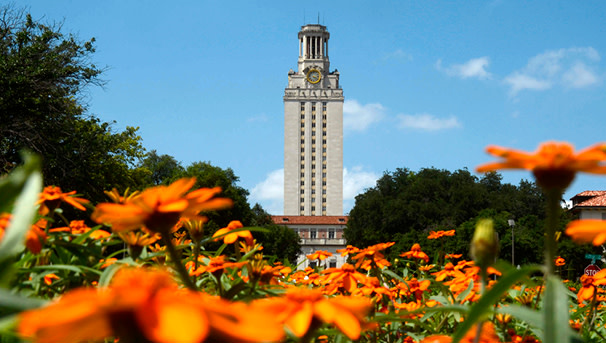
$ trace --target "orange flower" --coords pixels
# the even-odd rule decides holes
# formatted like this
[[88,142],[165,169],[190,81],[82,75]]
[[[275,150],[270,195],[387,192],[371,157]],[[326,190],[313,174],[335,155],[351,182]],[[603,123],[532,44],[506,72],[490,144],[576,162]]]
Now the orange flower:
[[564,266],[565,264],[565,259],[560,256],[558,256],[555,260],[555,266]]
[[445,231],[441,230],[436,232],[437,231],[430,231],[430,235],[426,238],[429,239],[437,239],[446,236],[453,236],[455,235],[455,231],[454,229],[452,230]]
[[[50,229],[49,232],[66,232],[77,235],[86,233],[92,230],[91,228],[87,226],[83,220],[72,220],[68,227],[61,227]],[[92,232],[89,236],[93,239],[101,239],[106,238],[112,236],[109,232],[99,229]]]
[[[493,324],[490,322],[485,322],[481,327],[481,331],[480,336],[477,342],[479,343],[497,343],[501,342],[501,341],[497,334]],[[452,342],[451,337],[443,335],[432,335],[424,339],[419,343],[448,343]],[[477,329],[477,324],[470,329],[460,341],[462,343],[470,343],[477,341],[475,340],[478,328]]]
[[[274,285],[279,284],[279,280],[284,276],[289,274],[293,271],[290,267],[286,267],[278,263],[274,266],[269,265],[266,260],[263,260],[263,255],[258,252],[253,258],[249,265],[249,273],[250,279],[256,281],[261,285],[269,284]],[[243,279],[247,279],[244,276]]]
[[203,219],[197,213],[204,211],[223,209],[232,206],[232,200],[225,198],[213,198],[222,191],[219,187],[211,188],[201,188],[186,194],[196,182],[195,178],[182,178],[167,186],[158,186],[146,189],[138,195],[127,199],[122,203],[103,203],[96,206],[91,218],[98,223],[106,223],[111,224],[113,232],[117,232],[133,230],[141,227],[145,227],[155,232],[167,232],[178,222],[181,217],[189,219]]
[[424,280],[420,282],[415,278],[409,280],[405,280],[405,282],[399,282],[396,286],[394,290],[398,295],[403,296],[409,296],[414,295],[417,301],[421,300],[424,292],[427,292],[431,282],[430,280]]
[[601,270],[592,276],[585,275],[581,276],[580,280],[582,284],[582,286],[577,294],[577,299],[579,304],[586,300],[591,300],[594,295],[596,291],[596,286],[606,285],[606,269]]
[[433,264],[428,264],[430,265],[419,266],[419,270],[425,272],[427,272],[431,270],[437,266]]
[[533,172],[537,182],[540,186],[548,189],[552,188],[565,189],[574,178],[576,172],[584,172],[598,174],[606,174],[606,166],[604,162],[606,158],[606,143],[600,143],[575,153],[572,145],[564,142],[548,142],[540,145],[536,152],[531,153],[489,145],[487,152],[495,156],[503,158],[503,161],[495,162],[482,165],[477,168],[477,172],[487,172],[505,169],[525,169]]
[[320,260],[320,261],[324,260],[329,257],[333,255],[333,254],[327,251],[326,251],[319,250],[315,252],[306,256],[309,260]]
[[[223,240],[224,244],[232,244],[236,242],[238,238],[242,238],[246,241],[247,245],[253,245],[253,237],[250,231],[246,230],[234,232],[230,232],[243,227],[243,224],[239,221],[236,220],[229,223],[227,227],[217,230],[213,236],[213,237],[217,237],[223,235],[224,235]],[[219,238],[214,239],[218,240]]]
[[1,240],[4,234],[4,233],[9,226],[10,222],[10,219],[12,215],[9,213],[0,213],[0,240]]
[[191,239],[199,243],[204,237],[204,225],[208,220],[208,218],[188,220],[183,221],[183,225],[187,230]]
[[445,257],[447,259],[457,259],[462,257],[462,254],[446,254]]
[[381,297],[384,296],[391,298],[392,294],[390,290],[386,287],[382,285],[378,278],[374,277],[367,277],[365,282],[363,283],[362,287],[355,289],[352,293],[352,295],[361,295],[373,298],[377,300]]
[[436,282],[437,281],[442,281],[447,277],[457,278],[458,277],[463,277],[465,276],[460,270],[456,269],[454,265],[449,262],[444,266],[443,270],[438,272],[432,273],[435,277]]
[[109,258],[105,259],[102,259],[98,262],[102,265],[98,268],[103,269],[104,269],[117,262],[118,261],[117,258]]
[[391,263],[385,259],[383,254],[380,251],[384,250],[394,245],[396,242],[389,242],[387,243],[381,243],[373,245],[359,251],[352,259],[357,261],[356,268],[361,268],[366,270],[370,270],[374,265],[380,269],[391,265]]
[[329,284],[326,287],[328,294],[334,294],[340,287],[351,294],[357,287],[359,283],[365,283],[367,277],[363,274],[355,270],[354,266],[346,263],[340,268],[330,268],[323,271],[322,274],[327,274],[326,282]]
[[[37,254],[41,251],[44,243],[47,237],[43,229],[47,226],[47,222],[45,219],[41,219],[31,226],[30,230],[26,233],[25,238],[25,245],[30,252]],[[4,233],[9,228],[12,215],[9,213],[0,213],[0,240],[2,240]]]
[[89,203],[89,200],[72,196],[77,192],[73,191],[65,193],[62,192],[60,187],[50,185],[44,188],[42,193],[40,193],[38,202],[36,203],[41,205],[39,210],[40,214],[45,215],[53,211],[58,208],[63,201],[67,203],[80,210],[84,211],[87,209],[82,205]]
[[[223,273],[225,269],[230,268],[238,268],[246,264],[248,262],[230,262],[225,259],[228,258],[224,255],[220,255],[216,257],[200,258],[203,263],[207,259],[208,259],[207,263],[198,267],[197,269],[191,271],[189,275],[199,275],[208,272],[218,277]],[[192,268],[195,262],[191,261],[186,264],[186,268]]]
[[300,338],[315,330],[323,323],[334,325],[350,339],[354,340],[359,339],[365,317],[373,307],[368,299],[360,297],[351,297],[339,296],[327,299],[319,290],[300,288],[290,288],[284,297],[264,299],[257,302],[260,307],[264,308],[266,313],[270,313],[281,322],[296,336]]
[[44,231],[44,229],[48,222],[44,219],[39,219],[35,224],[31,226],[30,230],[26,234],[26,240],[25,244],[28,250],[34,254],[38,254],[41,252],[43,245],[47,238],[47,236]]
[[261,251],[263,250],[263,246],[259,243],[257,243],[256,239],[253,239],[252,245],[248,245],[246,241],[240,241],[239,243],[240,247],[239,250],[244,254],[246,254],[254,250],[257,251]]
[[53,280],[58,280],[60,279],[57,275],[53,273],[48,273],[50,274],[46,274],[43,279],[45,284],[50,286],[52,284]]
[[140,193],[139,191],[129,192],[129,189],[127,188],[123,195],[120,195],[116,188],[113,188],[112,191],[104,191],[105,194],[115,203],[124,203],[129,200],[136,196]]
[[272,317],[243,303],[232,303],[200,293],[179,289],[169,273],[144,269],[126,269],[118,272],[109,288],[99,291],[92,289],[79,289],[68,292],[59,300],[44,308],[21,313],[18,328],[21,335],[34,339],[39,343],[75,343],[83,341],[98,340],[113,336],[160,343],[171,342],[196,343],[206,340],[254,342],[252,341],[278,341],[284,336],[282,330]]
[[154,243],[161,238],[159,234],[151,232],[144,230],[138,230],[134,231],[121,232],[117,234],[124,242],[130,246],[143,247],[147,246]]
[[341,254],[342,257],[358,253],[360,250],[360,249],[356,247],[351,245],[347,245],[346,248],[342,249],[337,249],[336,252]]
[[565,233],[570,236],[575,242],[590,242],[596,246],[606,243],[606,221],[595,219],[584,219],[582,220],[574,220],[568,224]]
[[410,251],[400,254],[401,257],[421,259],[425,261],[426,263],[429,262],[429,258],[427,254],[422,251],[420,245],[416,242],[412,247]]

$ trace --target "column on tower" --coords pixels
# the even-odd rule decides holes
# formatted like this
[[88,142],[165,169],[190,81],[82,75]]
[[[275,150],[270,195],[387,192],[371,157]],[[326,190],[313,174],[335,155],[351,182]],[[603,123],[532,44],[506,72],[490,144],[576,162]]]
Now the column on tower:
[[320,37],[320,57],[323,57],[324,55],[324,41],[323,37]]

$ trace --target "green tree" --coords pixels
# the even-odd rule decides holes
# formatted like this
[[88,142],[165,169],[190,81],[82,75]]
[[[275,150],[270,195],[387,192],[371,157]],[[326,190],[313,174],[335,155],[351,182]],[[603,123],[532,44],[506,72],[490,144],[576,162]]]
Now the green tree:
[[110,125],[86,114],[86,107],[83,101],[83,90],[89,85],[103,85],[100,75],[103,70],[90,62],[94,49],[94,39],[82,43],[72,35],[65,35],[60,32],[60,25],[47,25],[33,20],[32,16],[11,6],[0,7],[0,173],[8,172],[21,162],[19,152],[26,149],[41,155],[43,162],[43,173],[46,184],[55,184],[67,191],[75,189],[94,201],[105,200],[102,191],[110,186],[121,188],[132,187],[138,184],[138,171],[134,168],[136,159],[143,156],[143,148],[136,128],[128,127],[124,132],[114,133]]
[[[432,168],[424,168],[415,173],[405,168],[400,168],[392,173],[386,173],[377,181],[376,186],[357,196],[355,206],[351,211],[345,234],[348,244],[363,247],[381,242],[396,241],[396,245],[390,250],[394,257],[400,252],[409,250],[413,243],[419,242],[425,251],[431,254],[443,249],[447,252],[467,254],[468,246],[477,219],[491,215],[499,219],[496,226],[505,248],[509,248],[508,253],[503,253],[502,257],[511,259],[511,241],[508,220],[514,218],[518,223],[515,229],[519,234],[520,244],[516,259],[538,262],[536,251],[542,251],[536,247],[542,243],[542,236],[545,199],[539,188],[533,183],[523,180],[519,186],[501,183],[502,177],[496,173],[488,173],[479,179],[464,168],[453,172]],[[447,238],[444,242],[428,240],[429,231],[446,230],[457,229],[456,239]]]
[[175,179],[175,176],[183,172],[184,169],[178,161],[172,156],[166,154],[162,155],[158,155],[156,150],[152,150],[145,155],[145,158],[141,161],[140,166],[146,175],[143,181],[146,186],[154,186],[168,183],[171,180]]
[[274,256],[279,260],[287,260],[292,264],[296,264],[298,255],[302,254],[301,245],[301,240],[298,234],[293,230],[285,226],[274,224],[270,216],[259,204],[255,204],[252,209],[254,215],[254,219],[252,225],[266,228],[270,232],[254,232],[253,234],[257,241],[261,243],[263,247],[263,254],[266,256]]

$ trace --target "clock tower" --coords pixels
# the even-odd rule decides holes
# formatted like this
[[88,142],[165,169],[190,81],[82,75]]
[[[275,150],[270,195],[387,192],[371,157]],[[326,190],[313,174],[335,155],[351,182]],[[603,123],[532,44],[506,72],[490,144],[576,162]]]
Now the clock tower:
[[302,26],[298,36],[299,55],[297,72],[290,70],[288,74],[288,83],[284,95],[285,134],[284,149],[284,216],[343,216],[343,92],[339,85],[339,73],[335,70],[331,72],[328,54],[328,42],[330,35],[325,26],[316,24]]

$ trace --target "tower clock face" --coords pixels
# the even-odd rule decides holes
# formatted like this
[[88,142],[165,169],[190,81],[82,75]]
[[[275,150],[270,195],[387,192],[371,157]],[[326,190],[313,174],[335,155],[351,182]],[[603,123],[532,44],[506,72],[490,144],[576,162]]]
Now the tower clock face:
[[318,83],[321,79],[322,76],[321,75],[320,71],[316,69],[310,69],[307,74],[307,81],[313,84],[314,84]]

